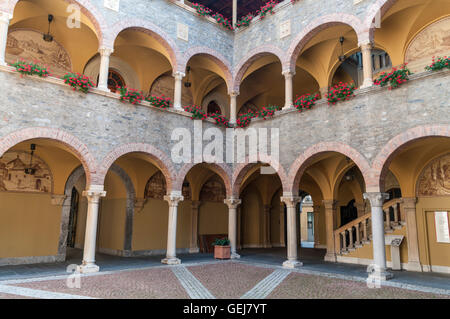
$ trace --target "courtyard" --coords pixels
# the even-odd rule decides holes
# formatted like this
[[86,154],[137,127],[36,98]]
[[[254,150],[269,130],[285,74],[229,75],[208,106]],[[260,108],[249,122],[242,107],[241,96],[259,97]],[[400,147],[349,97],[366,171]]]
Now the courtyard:
[[116,257],[98,254],[97,258],[100,272],[92,274],[75,275],[65,272],[82,252],[76,249],[71,250],[65,263],[8,266],[0,267],[0,299],[26,299],[30,298],[49,299],[89,299],[93,298],[108,299],[419,299],[450,299],[450,275],[399,271],[394,271],[395,279],[382,283],[380,288],[368,287],[366,267],[362,266],[331,263],[325,262],[320,258],[325,251],[318,249],[301,249],[299,253],[303,258],[304,266],[293,270],[280,267],[284,249],[244,249],[240,260],[214,260],[212,254],[179,255],[184,263],[174,266],[160,265],[160,256],[134,257],[130,258]]

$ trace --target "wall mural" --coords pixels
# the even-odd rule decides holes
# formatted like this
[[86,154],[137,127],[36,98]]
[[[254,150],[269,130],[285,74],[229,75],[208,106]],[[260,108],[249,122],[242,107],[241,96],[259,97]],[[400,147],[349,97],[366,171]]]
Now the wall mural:
[[[155,95],[159,96],[164,95],[165,97],[169,97],[173,100],[174,92],[174,78],[169,75],[162,75],[156,79],[153,84],[150,90],[149,95]],[[183,88],[182,93],[182,105],[185,106],[193,104],[193,100],[192,95],[190,89]]]
[[36,62],[40,64],[48,66],[52,75],[61,76],[70,71],[72,68],[70,57],[64,48],[55,41],[47,42],[43,40],[43,34],[36,31],[24,29],[12,30],[8,35],[6,53],[6,62],[13,63],[21,59],[30,62]]
[[433,160],[424,170],[423,170],[418,180],[417,191],[417,196],[450,196],[450,153]]
[[[164,197],[167,193],[167,188],[165,178],[162,172],[159,171],[153,175],[148,181],[146,185],[144,194],[144,198],[150,198],[164,200]],[[189,183],[184,182],[182,189],[182,195],[184,198],[184,200],[191,200],[191,192]]]
[[32,168],[36,169],[34,175],[29,175],[25,174],[24,170],[29,167],[31,157],[29,153],[23,152],[6,152],[0,159],[0,191],[14,191],[33,192],[48,193],[52,191],[52,178],[50,170],[47,164],[39,158],[35,156],[33,156]]
[[204,184],[201,190],[200,195],[200,200],[203,201],[219,202],[224,203],[224,201],[226,197],[226,190],[224,184],[221,179],[217,176],[213,176]]
[[431,58],[434,56],[446,56],[450,55],[450,16],[433,23],[420,32],[410,43],[406,51],[405,57],[405,61],[409,63],[409,68],[414,72],[423,71],[425,66],[431,64]]

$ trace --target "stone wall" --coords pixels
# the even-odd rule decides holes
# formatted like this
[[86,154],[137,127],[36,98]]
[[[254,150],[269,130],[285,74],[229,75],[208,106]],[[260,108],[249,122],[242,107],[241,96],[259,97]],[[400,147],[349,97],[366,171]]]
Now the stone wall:
[[[350,157],[359,167],[369,184],[370,167],[383,166],[389,154],[406,141],[422,136],[435,135],[450,136],[450,71],[417,74],[410,82],[394,90],[374,88],[359,92],[352,100],[329,106],[322,100],[311,110],[301,113],[295,111],[282,111],[269,121],[254,120],[250,128],[280,128],[280,162],[283,173],[281,177],[285,187],[289,184],[289,173],[294,174],[296,164],[321,151],[338,151]],[[188,168],[180,164],[171,163],[171,151],[176,142],[170,139],[174,128],[185,128],[193,133],[194,123],[188,113],[169,110],[162,110],[144,105],[134,106],[120,102],[115,94],[84,94],[73,91],[56,79],[43,80],[31,77],[21,77],[16,73],[4,71],[0,74],[0,80],[3,85],[0,96],[0,154],[24,139],[22,134],[17,133],[29,128],[25,136],[37,137],[44,128],[55,130],[56,138],[63,140],[85,158],[97,173],[102,171],[102,165],[122,154],[133,151],[131,144],[143,144],[162,164],[167,166],[172,175],[187,173]],[[224,129],[209,122],[203,122],[203,129],[214,127],[224,133]],[[218,165],[223,167],[224,173],[231,179],[231,168],[226,165]],[[244,164],[234,164],[235,174]],[[228,193],[231,181],[225,181]],[[168,189],[172,186],[169,180]]]

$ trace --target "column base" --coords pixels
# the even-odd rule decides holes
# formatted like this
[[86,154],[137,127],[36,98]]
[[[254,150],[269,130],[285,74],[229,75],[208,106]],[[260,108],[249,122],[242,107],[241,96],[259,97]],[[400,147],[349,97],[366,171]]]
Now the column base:
[[393,278],[394,277],[393,274],[385,270],[383,271],[375,271],[369,274],[368,278],[367,279],[367,283],[375,283],[379,282],[386,281]]
[[235,253],[231,253],[230,258],[233,259],[240,259],[241,256],[239,254]]
[[324,258],[325,261],[332,262],[337,262],[337,259],[336,254],[332,253],[327,253]]
[[107,87],[97,87],[98,90],[108,93],[111,93],[110,89]]
[[189,253],[199,253],[199,248],[197,247],[193,247],[195,248],[190,248],[189,251]]
[[360,87],[360,89],[364,89],[372,87],[374,85],[373,82],[369,81],[370,82],[363,82],[363,83]]
[[92,273],[99,272],[100,268],[96,264],[92,263],[88,264],[84,264],[77,266],[77,272],[82,273]]
[[288,260],[282,263],[284,268],[288,268],[292,269],[297,268],[303,266],[303,263],[299,261],[295,260]]
[[169,265],[176,265],[181,264],[181,260],[175,257],[171,257],[169,258],[165,258],[161,260],[161,263]]
[[293,105],[286,105],[281,109],[284,110],[289,110],[293,108]]
[[421,264],[419,263],[421,262],[413,261],[409,261],[407,265],[407,269],[408,271],[412,271],[423,272],[423,269]]

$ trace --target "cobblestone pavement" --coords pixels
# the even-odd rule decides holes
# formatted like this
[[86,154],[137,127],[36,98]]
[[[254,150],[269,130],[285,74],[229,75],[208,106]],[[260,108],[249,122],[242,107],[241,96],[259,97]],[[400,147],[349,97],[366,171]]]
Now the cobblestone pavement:
[[209,262],[191,263],[173,266],[159,265],[140,269],[114,270],[85,275],[81,275],[79,288],[76,287],[77,280],[71,275],[61,275],[0,281],[0,298],[14,299],[21,298],[107,298],[120,299],[124,298],[143,299],[186,299],[193,298],[260,299],[264,298],[275,299],[291,298],[296,299],[330,298],[334,299],[347,298],[360,298],[364,299],[375,298],[403,299],[408,298],[428,298],[450,299],[450,284],[447,290],[436,290],[432,292],[418,291],[416,286],[405,289],[383,285],[381,288],[369,288],[363,279],[347,279],[334,275],[300,269],[287,270],[277,266],[239,261],[218,261],[210,260]]

